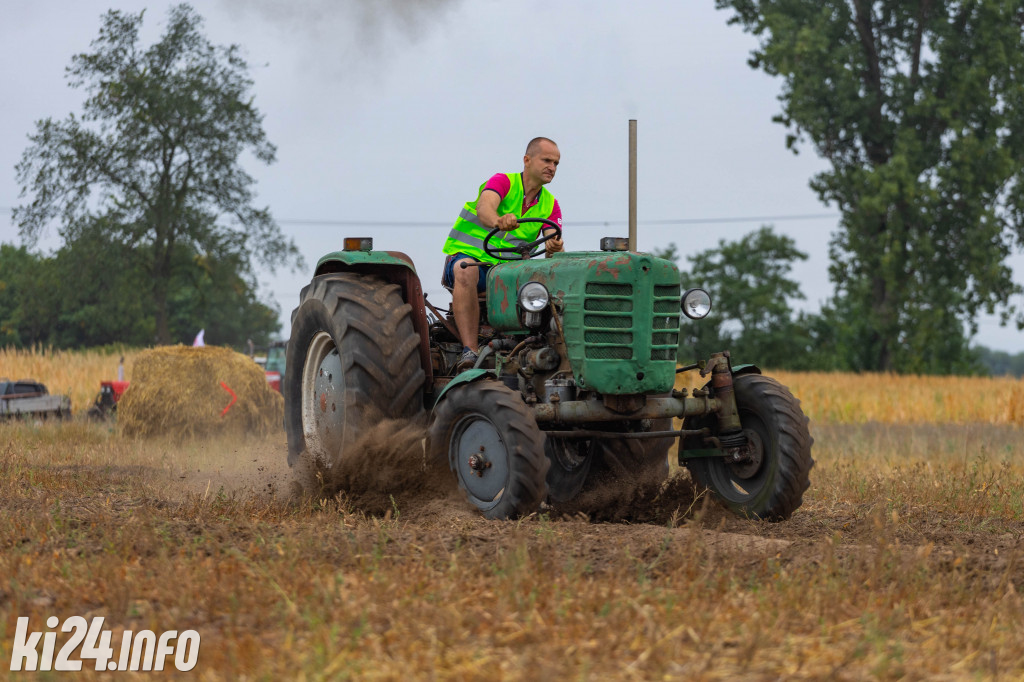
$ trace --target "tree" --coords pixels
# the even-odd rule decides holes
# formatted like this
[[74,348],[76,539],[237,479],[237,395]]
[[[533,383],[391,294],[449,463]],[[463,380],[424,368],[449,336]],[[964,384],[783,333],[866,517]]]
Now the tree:
[[976,346],[972,350],[977,357],[977,364],[982,371],[992,376],[1011,376],[1019,378],[1024,376],[1024,352],[1013,354],[1003,351],[993,350],[983,346]]
[[830,276],[836,287],[837,307],[845,309],[853,369],[948,372],[969,361],[968,338],[977,332],[976,316],[983,310],[1024,327],[1024,318],[1010,300],[1020,290],[1005,262],[1015,245],[1024,244],[1024,71],[1024,5],[1015,0],[716,0],[717,8],[735,10],[731,20],[761,40],[750,60],[751,66],[783,79],[780,114],[774,119],[790,129],[786,144],[794,150],[807,141],[832,166],[810,181],[821,200],[840,207],[840,227],[831,244]]
[[[101,222],[87,228],[49,257],[29,252],[26,248],[0,243],[0,346],[26,347],[38,344],[60,348],[71,348],[119,345],[146,346],[154,341],[155,318],[145,285],[146,273],[124,267],[128,247],[109,238],[109,229]],[[210,342],[242,349],[249,337],[262,346],[275,339],[280,328],[277,309],[260,302],[255,296],[256,282],[244,275],[239,255],[225,248],[201,255],[184,245],[175,247],[173,275],[167,289],[172,313],[169,324],[172,341],[190,342],[198,329],[205,326]]]
[[[202,20],[189,5],[183,4],[171,8],[165,34],[147,50],[138,45],[144,11],[136,15],[109,10],[90,53],[75,55],[68,70],[70,87],[83,88],[88,94],[81,119],[73,114],[63,121],[41,120],[16,170],[23,195],[34,194],[32,202],[13,211],[23,238],[32,245],[50,223],[59,218],[64,241],[74,242],[99,222],[106,226],[110,240],[124,246],[128,268],[144,272],[158,342],[171,341],[171,283],[182,263],[181,253],[205,254],[228,247],[243,278],[251,274],[252,256],[271,268],[290,262],[301,262],[293,242],[285,238],[267,210],[253,207],[252,177],[240,167],[240,156],[246,151],[265,164],[274,161],[275,147],[265,139],[261,117],[248,93],[253,83],[237,46],[215,47],[200,32]],[[232,225],[220,222],[228,216]]]
[[45,284],[48,269],[44,257],[32,253],[24,246],[18,247],[8,244],[0,244],[0,346],[12,346],[19,347],[45,341],[44,335],[49,326],[49,307],[52,302],[45,294],[48,290]]
[[713,301],[712,313],[706,319],[694,321],[684,317],[681,328],[681,352],[689,360],[708,357],[712,352],[728,349],[738,362],[753,362],[776,368],[805,368],[808,363],[808,332],[805,326],[797,323],[789,301],[804,298],[798,283],[789,278],[793,262],[807,259],[807,255],[797,249],[792,238],[777,234],[769,227],[764,227],[734,242],[719,241],[719,246],[686,258],[691,264],[689,272],[681,272],[682,288],[701,287],[708,291]]

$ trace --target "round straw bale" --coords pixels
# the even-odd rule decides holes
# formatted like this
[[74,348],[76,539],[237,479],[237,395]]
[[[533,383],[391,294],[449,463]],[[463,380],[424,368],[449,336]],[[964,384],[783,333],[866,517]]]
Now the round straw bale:
[[[281,428],[283,417],[283,397],[268,386],[263,369],[247,356],[226,348],[213,346],[193,347],[180,345],[153,348],[142,352],[135,358],[131,382],[118,404],[118,422],[123,435],[135,437],[169,436],[184,438],[229,433],[248,433],[264,435]],[[238,397],[234,403],[224,412],[233,399],[226,386]]]

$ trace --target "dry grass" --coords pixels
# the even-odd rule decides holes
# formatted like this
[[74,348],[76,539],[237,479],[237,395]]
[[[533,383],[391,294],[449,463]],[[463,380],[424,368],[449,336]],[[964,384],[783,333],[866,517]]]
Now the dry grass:
[[[370,516],[343,499],[289,498],[283,435],[246,441],[224,439],[177,444],[123,439],[114,430],[85,423],[0,426],[0,669],[7,669],[16,619],[104,615],[116,651],[123,630],[196,630],[203,636],[198,666],[188,677],[203,679],[729,679],[947,680],[1024,678],[1024,541],[1024,431],[994,418],[973,423],[867,422],[815,402],[838,393],[851,400],[862,377],[784,375],[813,419],[816,464],[804,505],[787,523],[767,524],[733,517],[688,488],[681,472],[666,490],[655,518],[646,523],[593,524],[581,519],[534,517],[515,523],[485,522],[454,495],[417,495],[414,476],[401,477],[402,486],[381,491],[393,500],[389,511]],[[908,404],[923,392],[916,380],[888,377],[887,386]],[[972,379],[949,383],[966,400],[1000,383]],[[390,462],[384,443],[373,454]]]
[[[904,424],[952,423],[957,424],[983,423],[1024,425],[1024,381],[1012,378],[959,377],[949,376],[900,376],[891,374],[795,372],[765,370],[766,374],[775,378],[788,387],[802,402],[803,409],[813,423],[862,424],[870,422]],[[679,375],[676,387],[698,387],[707,382],[694,371]]]
[[103,614],[117,650],[122,630],[196,629],[204,638],[195,676],[204,679],[638,679],[695,677],[705,679],[1013,679],[1024,675],[1024,608],[1020,596],[1024,437],[1013,427],[825,426],[816,430],[818,466],[804,506],[789,523],[771,525],[732,517],[701,498],[666,498],[659,524],[591,524],[579,519],[532,518],[516,523],[486,522],[455,500],[397,502],[384,516],[367,516],[340,500],[290,499],[268,492],[286,487],[283,440],[195,442],[188,446],[122,440],[114,432],[85,424],[4,427],[0,435],[0,665],[9,661],[15,618]]
[[100,390],[100,382],[106,380],[116,380],[119,361],[122,354],[125,358],[125,378],[130,381],[137,350],[127,350],[122,353],[114,350],[65,351],[49,349],[24,349],[0,348],[0,376],[15,380],[24,378],[40,381],[46,385],[50,393],[71,395],[73,415],[84,414],[92,404]]

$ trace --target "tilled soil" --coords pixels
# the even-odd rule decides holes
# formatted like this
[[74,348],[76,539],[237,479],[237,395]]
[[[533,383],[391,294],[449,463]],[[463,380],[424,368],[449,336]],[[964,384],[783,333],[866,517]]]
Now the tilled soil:
[[922,559],[932,568],[972,572],[997,583],[1009,574],[1024,579],[1024,526],[989,519],[982,530],[969,530],[978,524],[949,515],[933,515],[923,508],[910,519],[893,519],[884,513],[882,504],[824,504],[808,492],[803,506],[787,522],[771,523],[741,518],[717,504],[707,491],[698,491],[685,470],[677,469],[659,486],[607,490],[597,514],[567,513],[545,506],[537,516],[512,522],[486,521],[465,499],[446,463],[426,461],[423,448],[424,424],[381,421],[351,448],[361,456],[348,458],[336,470],[288,469],[283,438],[249,449],[229,462],[167,478],[165,491],[170,502],[188,495],[217,493],[293,504],[304,498],[327,499],[336,495],[346,509],[363,515],[400,521],[395,538],[484,551],[503,544],[523,526],[545,524],[596,570],[626,553],[640,561],[655,559],[670,538],[677,545],[680,539],[707,558],[733,562],[735,566],[761,565],[768,560],[793,566],[839,561],[849,563],[873,561],[884,555],[887,561]]

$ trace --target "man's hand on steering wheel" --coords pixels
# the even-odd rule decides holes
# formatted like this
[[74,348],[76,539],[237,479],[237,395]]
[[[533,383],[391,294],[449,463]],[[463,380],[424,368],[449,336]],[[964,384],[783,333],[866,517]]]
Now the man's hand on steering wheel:
[[[564,244],[560,233],[556,233],[558,234],[544,243],[546,255],[548,258],[554,253],[564,251]],[[551,234],[557,234],[552,231]]]
[[506,215],[499,216],[496,225],[497,228],[502,231],[508,231],[515,230],[518,226],[518,220],[514,214],[504,214]]
[[[532,258],[546,252],[551,253],[562,250],[561,227],[553,221],[543,218],[522,218],[517,220],[513,214],[507,214],[498,218],[498,224],[484,239],[483,250],[490,256],[496,259],[505,261]],[[513,247],[491,248],[489,242],[502,228],[502,220],[510,217],[517,224],[536,222],[542,224],[542,233],[539,238],[532,242]],[[558,247],[548,250],[547,244],[557,240]],[[532,250],[537,247],[545,243],[545,250]]]

